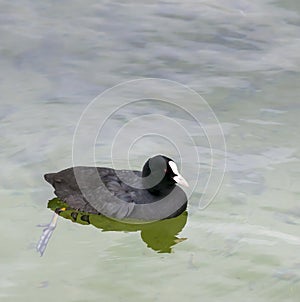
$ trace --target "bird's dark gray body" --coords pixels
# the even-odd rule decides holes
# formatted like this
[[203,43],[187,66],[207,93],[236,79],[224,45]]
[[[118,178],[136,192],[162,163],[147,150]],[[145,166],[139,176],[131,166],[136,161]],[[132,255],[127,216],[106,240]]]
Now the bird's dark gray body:
[[54,193],[71,208],[93,214],[101,214],[115,219],[126,220],[151,221],[179,216],[187,208],[187,197],[184,191],[176,185],[169,186],[169,191],[156,194],[151,193],[143,187],[142,176],[142,172],[138,171],[122,170],[115,170],[110,168],[98,167],[76,167],[66,169],[56,173],[45,174],[45,178],[55,189]]

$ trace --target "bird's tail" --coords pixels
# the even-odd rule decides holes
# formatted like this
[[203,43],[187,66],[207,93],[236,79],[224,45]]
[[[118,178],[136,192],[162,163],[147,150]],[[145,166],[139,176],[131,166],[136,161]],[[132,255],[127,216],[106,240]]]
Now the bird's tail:
[[44,179],[49,183],[52,185],[54,184],[54,176],[57,174],[55,173],[48,173],[44,175]]

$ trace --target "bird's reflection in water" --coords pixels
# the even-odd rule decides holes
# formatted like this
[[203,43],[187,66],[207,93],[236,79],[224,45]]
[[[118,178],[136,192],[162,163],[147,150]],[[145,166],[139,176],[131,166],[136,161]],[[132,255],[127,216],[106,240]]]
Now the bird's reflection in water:
[[[74,222],[85,225],[90,224],[104,231],[115,231],[132,232],[141,231],[141,237],[148,247],[160,253],[170,253],[172,250],[172,246],[182,241],[186,240],[186,238],[178,238],[177,236],[186,224],[188,215],[187,210],[177,217],[144,224],[132,224],[120,222],[106,217],[102,215],[89,214],[71,209],[68,209],[67,205],[62,202],[57,198],[54,198],[48,202],[48,207],[61,216]],[[49,239],[43,242],[42,236],[37,248],[42,255],[51,236],[51,235],[48,235]],[[48,232],[51,224],[44,230],[44,234]],[[38,247],[43,246],[42,252]],[[52,234],[54,228],[52,226],[51,234]]]

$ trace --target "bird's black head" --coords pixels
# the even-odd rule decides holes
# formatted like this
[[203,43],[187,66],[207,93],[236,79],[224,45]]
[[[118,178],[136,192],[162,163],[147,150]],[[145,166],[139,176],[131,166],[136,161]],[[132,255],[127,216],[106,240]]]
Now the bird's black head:
[[165,195],[169,194],[176,184],[177,183],[182,185],[188,187],[188,184],[184,178],[179,174],[177,166],[173,160],[165,156],[161,155],[157,155],[147,160],[147,161],[144,165],[142,172],[143,182],[144,187],[151,193],[157,195]]

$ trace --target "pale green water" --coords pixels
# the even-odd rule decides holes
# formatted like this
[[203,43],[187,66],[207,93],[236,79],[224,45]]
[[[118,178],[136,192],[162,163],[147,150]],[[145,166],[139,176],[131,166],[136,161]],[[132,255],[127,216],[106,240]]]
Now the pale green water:
[[[1,203],[0,297],[2,301],[138,301],[298,301],[300,294],[300,235],[299,176],[300,54],[300,7],[297,1],[206,1],[164,2],[154,5],[147,2],[89,1],[34,2],[0,1],[0,31],[1,173],[0,185]],[[55,171],[72,165],[72,141],[75,128],[82,112],[96,95],[121,82],[143,77],[158,77],[180,82],[194,89],[204,97],[216,114],[224,131],[227,145],[227,164],[225,177],[219,194],[203,212],[198,209],[199,201],[208,173],[209,158],[208,145],[201,132],[196,137],[192,124],[189,129],[194,135],[201,165],[199,185],[190,197],[188,222],[177,237],[188,239],[173,246],[173,253],[158,253],[147,247],[138,232],[104,232],[92,226],[83,226],[61,218],[44,256],[40,258],[34,247],[41,233],[35,225],[48,222],[53,214],[46,208],[48,199],[53,197],[52,190],[42,177],[45,172]],[[105,140],[125,123],[142,114],[163,113],[179,121],[185,117],[176,115],[169,106],[148,106],[126,108],[111,120],[111,130],[96,142],[96,163],[109,165],[110,151]],[[156,137],[133,146],[130,156],[132,168],[139,168],[149,153],[168,152],[176,157],[176,148]],[[177,129],[171,133],[178,135],[177,147],[183,147],[183,167],[186,177],[191,183],[195,182],[198,166],[190,155],[193,149]],[[133,136],[151,124],[151,119],[126,130]],[[127,158],[118,156],[113,164],[120,168],[128,167]],[[103,110],[115,109],[111,103],[105,100],[101,104]],[[198,106],[185,98],[185,104],[198,113]],[[89,157],[81,159],[83,164],[90,164]],[[86,129],[94,127],[92,118]],[[221,169],[216,161],[215,170]]]

